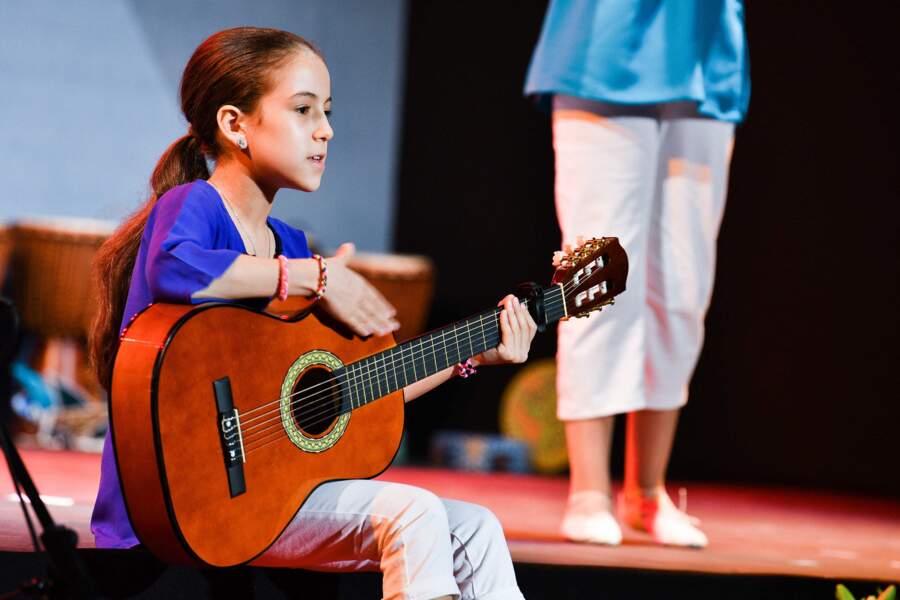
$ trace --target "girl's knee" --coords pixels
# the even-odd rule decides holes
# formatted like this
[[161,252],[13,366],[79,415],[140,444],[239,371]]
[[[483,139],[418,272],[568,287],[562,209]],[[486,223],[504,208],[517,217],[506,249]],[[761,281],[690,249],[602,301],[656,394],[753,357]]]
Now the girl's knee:
[[455,501],[445,501],[452,535],[454,542],[467,546],[473,544],[482,547],[488,547],[493,542],[505,542],[504,532],[501,523],[492,511],[480,505]]
[[447,513],[441,500],[434,494],[424,489],[403,485],[389,486],[381,491],[373,502],[373,517],[389,522],[391,530],[396,533],[410,529],[416,529],[423,528],[436,529],[438,534],[448,529],[447,520]]

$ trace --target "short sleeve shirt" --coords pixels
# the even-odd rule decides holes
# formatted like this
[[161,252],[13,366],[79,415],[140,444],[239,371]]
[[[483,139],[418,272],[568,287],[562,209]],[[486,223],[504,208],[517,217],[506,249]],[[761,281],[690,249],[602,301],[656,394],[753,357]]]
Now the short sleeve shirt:
[[749,62],[742,0],[551,0],[526,79],[525,94],[544,98],[557,93],[612,103],[634,105],[694,100],[701,114],[724,121],[740,122],[746,114],[750,93]]

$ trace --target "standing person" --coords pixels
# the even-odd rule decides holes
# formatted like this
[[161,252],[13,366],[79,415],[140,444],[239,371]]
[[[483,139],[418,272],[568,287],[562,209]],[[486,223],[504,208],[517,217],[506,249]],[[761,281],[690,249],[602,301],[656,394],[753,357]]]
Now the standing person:
[[[198,303],[215,299],[264,307],[274,293],[320,297],[325,310],[362,336],[388,333],[398,328],[394,310],[364,279],[346,267],[353,248],[347,244],[328,260],[310,254],[304,234],[269,215],[277,191],[283,187],[313,192],[320,184],[333,131],[328,120],[332,102],[329,72],[319,50],[298,35],[272,29],[238,28],[215,33],[197,48],[185,68],[181,84],[181,105],[190,129],[161,156],[151,179],[153,194],[147,204],[121,226],[100,251],[97,266],[101,305],[90,342],[100,381],[109,389],[118,335],[136,314],[151,302]],[[345,571],[382,570],[385,598],[448,598],[521,599],[503,532],[494,515],[480,506],[439,497],[413,486],[366,480],[329,481],[315,489],[278,540],[254,564]],[[129,548],[139,543],[126,513],[109,437],[103,452],[101,482],[91,524],[98,548]],[[524,361],[536,327],[524,306],[512,296],[506,297],[500,315],[501,345],[474,358],[474,363],[485,365]],[[450,379],[456,373],[469,375],[471,363],[437,373],[404,389],[407,401]],[[216,164],[210,175],[207,158]]]
[[711,297],[717,236],[724,206],[735,124],[743,119],[749,102],[748,58],[741,0],[552,0],[528,73],[525,92],[552,107],[553,139],[556,162],[556,206],[564,247],[574,245],[578,236],[616,235],[630,256],[629,289],[604,319],[577,320],[560,324],[558,352],[558,417],[565,422],[571,469],[570,490],[561,532],[571,540],[616,545],[623,535],[613,514],[608,455],[615,414],[628,413],[624,489],[619,502],[619,517],[634,528],[648,531],[658,543],[701,548],[708,543],[696,520],[676,509],[665,491],[665,475],[680,408],[686,403],[688,384],[702,344],[704,317]]

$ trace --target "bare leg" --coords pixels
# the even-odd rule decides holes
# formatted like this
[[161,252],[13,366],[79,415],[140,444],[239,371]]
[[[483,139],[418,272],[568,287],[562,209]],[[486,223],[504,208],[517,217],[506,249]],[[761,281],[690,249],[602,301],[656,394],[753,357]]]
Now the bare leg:
[[609,456],[614,418],[610,416],[592,419],[571,421],[565,423],[570,466],[570,490],[565,514],[561,527],[562,533],[566,538],[574,541],[613,545],[620,544],[622,533],[612,513],[611,490],[609,471]]
[[679,414],[677,409],[661,411],[644,410],[629,414],[627,426],[625,482],[620,507],[620,515],[630,526],[650,532],[656,541],[662,544],[700,548],[707,545],[707,538],[692,519],[674,507],[665,491],[665,477]]
[[632,493],[639,491],[646,497],[655,497],[659,491],[664,488],[666,472],[679,416],[680,409],[662,411],[646,410],[629,413],[627,423],[625,470],[624,489]]
[[597,491],[607,496],[611,494],[609,467],[609,458],[614,418],[610,416],[593,419],[566,421],[565,428],[570,467],[570,494],[585,491]]

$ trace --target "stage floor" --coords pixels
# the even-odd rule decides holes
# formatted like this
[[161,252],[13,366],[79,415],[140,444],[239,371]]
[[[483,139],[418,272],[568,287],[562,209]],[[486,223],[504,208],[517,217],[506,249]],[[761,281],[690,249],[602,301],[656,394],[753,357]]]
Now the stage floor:
[[[565,501],[566,479],[554,477],[467,473],[445,470],[398,467],[389,469],[380,479],[422,486],[442,496],[482,503],[494,511],[504,526],[514,560],[523,563],[723,574],[782,575],[887,581],[900,581],[900,502],[822,492],[757,487],[689,484],[689,512],[701,519],[711,544],[704,550],[664,548],[652,544],[647,534],[625,530],[624,545],[614,548],[568,543],[557,532]],[[23,451],[24,459],[55,520],[77,530],[82,548],[94,546],[88,523],[99,477],[99,455],[69,452]],[[0,478],[0,551],[30,551],[30,537],[6,470]]]

